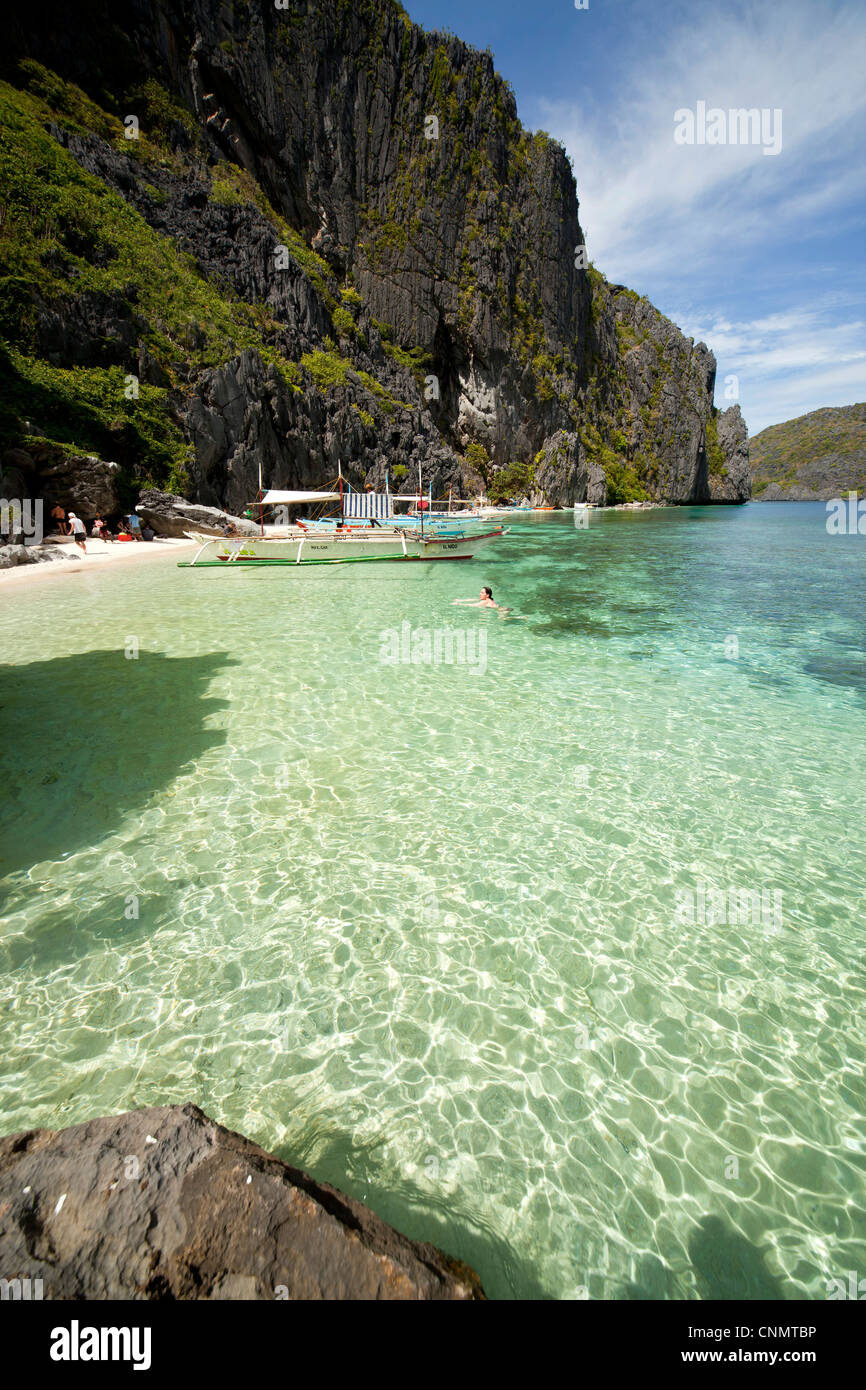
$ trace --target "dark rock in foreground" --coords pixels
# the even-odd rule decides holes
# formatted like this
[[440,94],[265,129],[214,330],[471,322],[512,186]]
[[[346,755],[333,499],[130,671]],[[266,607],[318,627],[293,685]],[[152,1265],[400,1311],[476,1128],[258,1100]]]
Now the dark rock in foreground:
[[213,1122],[195,1105],[148,1108],[58,1131],[34,1130],[0,1139],[0,1274],[5,1279],[42,1279],[44,1299],[292,1299],[477,1300],[485,1297],[476,1273],[431,1245],[414,1242],[396,1232],[361,1203],[291,1167],[243,1137]]

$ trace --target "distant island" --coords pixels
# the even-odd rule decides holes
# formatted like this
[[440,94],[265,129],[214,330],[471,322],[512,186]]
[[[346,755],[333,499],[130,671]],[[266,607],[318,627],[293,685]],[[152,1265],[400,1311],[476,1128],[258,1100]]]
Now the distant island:
[[753,499],[757,501],[825,501],[854,490],[866,493],[866,402],[848,406],[823,408],[763,430],[749,441]]

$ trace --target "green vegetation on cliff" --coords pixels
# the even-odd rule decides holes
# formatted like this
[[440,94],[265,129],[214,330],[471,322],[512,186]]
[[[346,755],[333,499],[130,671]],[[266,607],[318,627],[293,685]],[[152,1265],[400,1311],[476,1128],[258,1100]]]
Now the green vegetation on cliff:
[[[19,440],[26,446],[53,444],[61,446],[61,453],[90,454],[124,462],[126,480],[135,485],[147,482],[173,492],[183,492],[189,448],[167,404],[167,391],[139,382],[137,399],[128,395],[131,387],[121,368],[62,369],[37,358],[28,357],[0,342],[0,431],[7,442]],[[25,421],[24,432],[17,422]],[[33,430],[25,428],[33,421]]]
[[707,421],[706,430],[706,446],[708,466],[708,471],[712,476],[722,478],[727,475],[724,453],[719,443],[717,422],[715,416],[711,416]]
[[866,491],[866,402],[848,406],[824,408],[767,428],[750,440],[750,461],[753,483],[753,495],[757,500],[774,484],[773,494],[796,497],[800,494],[830,497],[851,490]]
[[[0,146],[0,191],[5,209],[0,235],[0,337],[4,381],[0,425],[1,442],[27,444],[30,432],[19,421],[32,419],[41,438],[51,438],[74,452],[94,452],[120,460],[136,477],[181,490],[188,453],[177,414],[177,390],[192,370],[218,365],[244,347],[256,347],[272,359],[250,307],[204,279],[190,256],[178,250],[171,239],[156,233],[128,203],[87,171],[48,133],[48,123],[74,115],[76,125],[86,122],[106,137],[123,128],[75,88],[31,63],[27,75],[35,91],[20,91],[0,82],[0,120],[5,134]],[[60,366],[48,361],[43,324],[52,313],[60,323],[75,317],[76,304],[108,304],[146,349],[165,377],[166,385],[131,384],[130,374],[112,363]],[[105,357],[116,353],[118,345],[105,340]],[[47,105],[48,94],[57,101],[57,108]]]
[[513,462],[495,472],[487,488],[487,495],[490,503],[503,503],[528,496],[533,487],[535,479],[535,467],[533,463]]
[[[549,134],[521,129],[513,94],[490,60],[449,33],[424,34],[391,0],[291,1],[252,24],[243,0],[198,13],[188,79],[165,56],[188,51],[191,33],[184,9],[141,0],[122,27],[113,24],[106,0],[93,0],[106,22],[104,49],[85,58],[74,20],[45,32],[34,17],[21,21],[31,54],[61,68],[63,77],[30,60],[2,91],[0,173],[8,216],[0,225],[0,334],[19,382],[58,373],[56,400],[68,400],[79,379],[81,411],[45,410],[30,432],[100,451],[123,434],[117,461],[154,481],[183,480],[190,440],[196,441],[188,482],[210,496],[235,485],[262,440],[272,469],[323,467],[321,437],[352,449],[358,474],[379,470],[407,451],[459,486],[461,453],[469,483],[526,490],[530,456],[561,430],[583,441],[588,459],[603,469],[611,502],[666,494],[686,501],[698,486],[713,362],[633,292],[611,285],[574,255],[583,238],[571,162]],[[27,443],[20,394],[11,389],[2,420],[5,442]],[[721,476],[729,432],[706,433],[711,472]],[[574,485],[553,465],[544,485],[557,498]],[[428,374],[441,383],[426,411],[418,412]],[[473,441],[494,455],[478,470],[469,461]],[[111,398],[137,372],[149,389]],[[284,280],[272,275],[277,247],[287,247]],[[126,139],[129,110],[139,116],[138,140]],[[228,369],[245,348],[270,368],[263,375],[253,356]],[[81,73],[87,93],[63,79]]]
[[[128,157],[171,164],[165,143],[172,122],[191,132],[195,121],[151,79],[142,84],[139,106],[146,121],[136,142],[125,141],[123,124],[75,87],[38,64],[22,63],[23,90],[0,82],[0,196],[4,210],[0,231],[0,445],[27,445],[35,439],[57,443],[68,452],[94,453],[120,461],[128,478],[183,492],[189,453],[179,414],[186,386],[200,370],[221,365],[246,347],[277,367],[290,389],[301,390],[301,363],[285,359],[269,342],[278,325],[267,306],[242,302],[225,283],[217,284],[203,276],[193,257],[151,227],[130,203],[85,169],[49,131],[53,122],[79,134],[95,133]],[[348,287],[336,303],[330,268],[275,211],[251,174],[225,161],[212,168],[211,197],[216,205],[256,206],[321,295],[342,338],[360,338],[352,313],[363,301]],[[104,339],[105,363],[53,364],[47,354],[45,320],[74,321],[79,306],[110,305],[112,317],[128,324],[131,339],[143,345],[165,384],[132,383],[133,360],[127,371],[109,360],[123,350],[119,342]],[[353,363],[334,350],[306,354],[303,361],[315,386],[322,390],[346,382]],[[354,378],[388,415],[410,407],[363,370]],[[428,358],[387,344],[390,356],[419,376]],[[142,182],[155,203],[164,197],[156,187]]]

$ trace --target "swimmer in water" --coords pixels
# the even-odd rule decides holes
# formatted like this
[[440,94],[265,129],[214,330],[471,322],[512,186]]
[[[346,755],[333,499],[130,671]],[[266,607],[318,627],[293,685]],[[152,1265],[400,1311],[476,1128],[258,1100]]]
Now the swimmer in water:
[[500,605],[496,604],[493,599],[492,591],[488,586],[484,586],[481,590],[478,600],[468,599],[458,599],[454,600],[454,605],[461,605],[500,609]]
[[501,618],[515,618],[521,616],[513,614],[510,608],[497,604],[493,598],[492,589],[488,586],[483,586],[478,599],[456,599],[452,602],[456,605],[463,605],[496,610]]

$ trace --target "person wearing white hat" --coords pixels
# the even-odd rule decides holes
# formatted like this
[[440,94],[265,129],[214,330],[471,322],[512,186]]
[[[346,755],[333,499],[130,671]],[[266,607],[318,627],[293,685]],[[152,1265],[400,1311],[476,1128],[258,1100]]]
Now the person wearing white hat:
[[75,543],[82,552],[86,555],[86,529],[83,522],[79,519],[75,513],[70,511],[68,514],[68,521],[73,537]]

